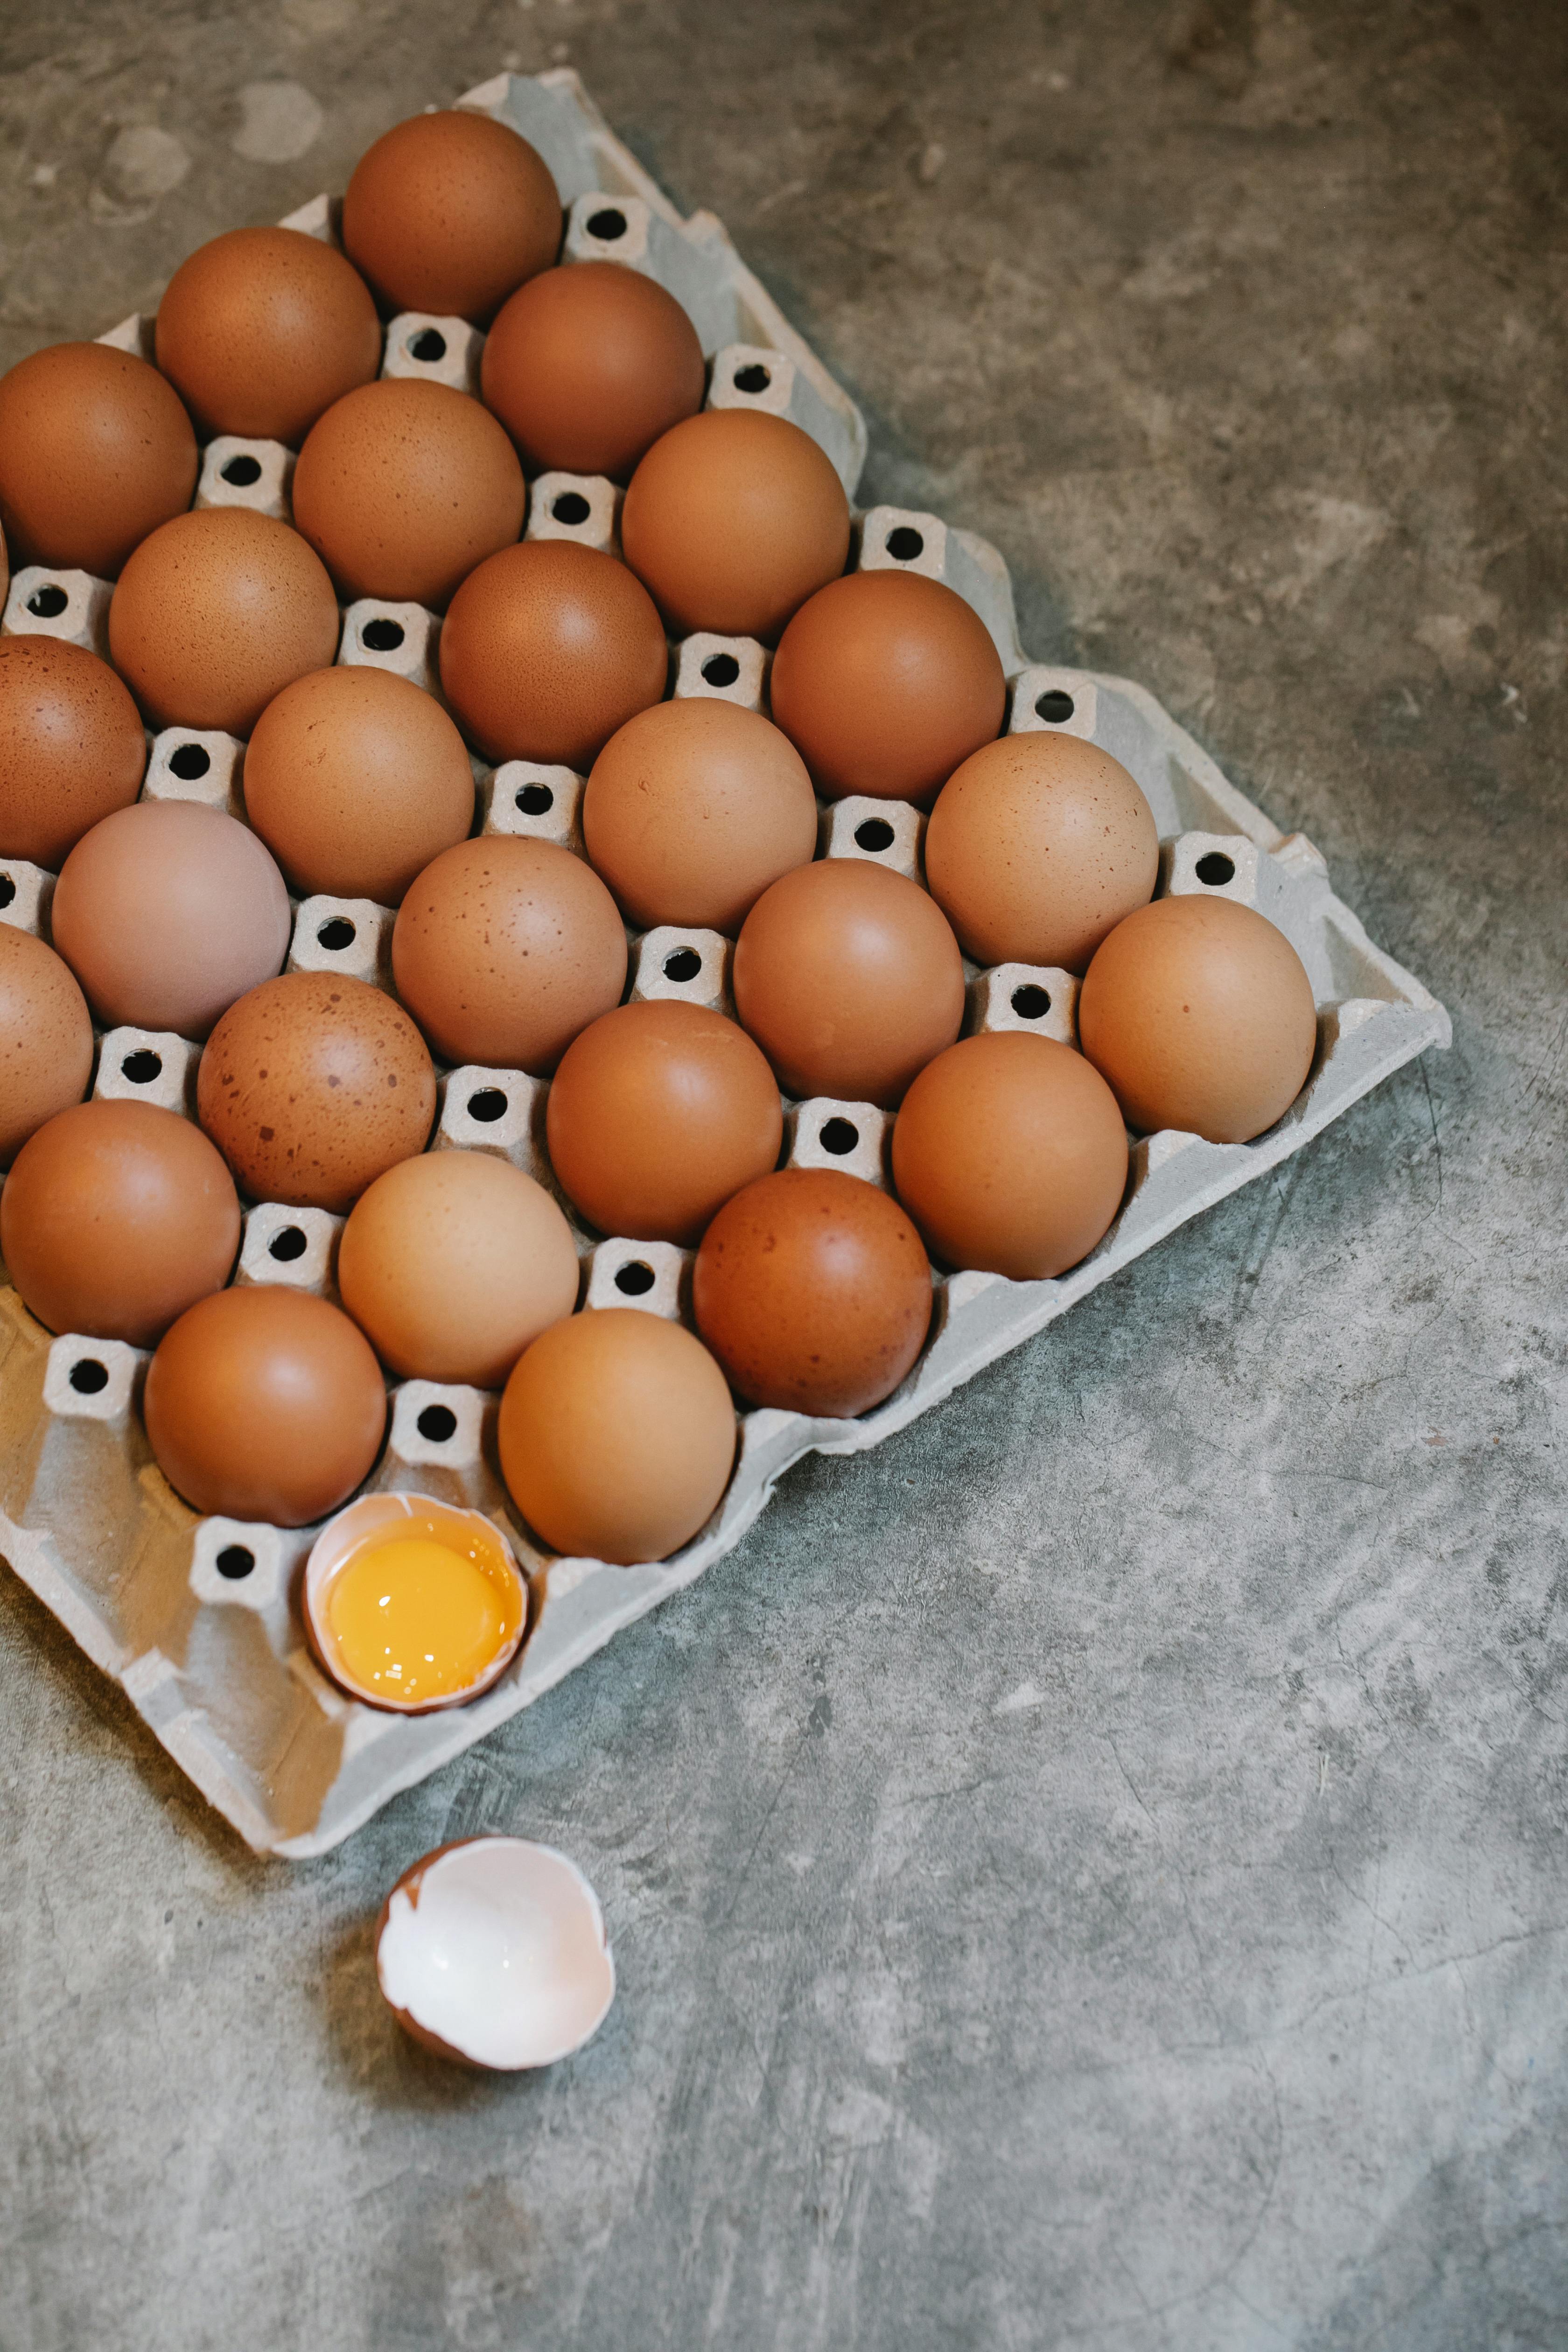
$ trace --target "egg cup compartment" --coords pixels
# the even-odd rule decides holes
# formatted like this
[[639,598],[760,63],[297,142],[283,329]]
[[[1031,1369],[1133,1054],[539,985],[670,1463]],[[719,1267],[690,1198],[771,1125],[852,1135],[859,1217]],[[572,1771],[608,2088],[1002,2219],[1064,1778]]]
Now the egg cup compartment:
[[49,912],[56,879],[54,873],[21,859],[0,859],[0,920],[47,940],[50,938]]
[[495,1425],[500,1399],[495,1393],[465,1384],[409,1380],[394,1390],[387,1443],[380,1465],[368,1483],[368,1492],[425,1492],[442,1501],[490,1514],[506,1512],[510,1507],[495,1457]]
[[754,639],[700,632],[676,643],[674,652],[673,700],[700,697],[728,700],[743,709],[765,715],[768,708],[768,682],[773,658],[770,651]]
[[205,447],[194,503],[195,509],[237,506],[284,522],[291,522],[291,487],[296,459],[295,453],[279,442],[226,435],[217,436]]
[[624,491],[604,476],[583,476],[557,470],[538,475],[529,485],[528,514],[523,537],[528,541],[563,541],[618,556],[620,552],[619,520]]
[[114,584],[83,571],[28,564],[13,572],[0,624],[5,634],[50,636],[73,644],[108,659],[108,617]]
[[336,1267],[338,1244],[346,1218],[319,1208],[263,1202],[246,1213],[240,1252],[234,1277],[235,1286],[286,1286],[336,1302]]
[[1008,962],[983,971],[968,984],[964,1035],[1009,1032],[1036,1034],[1078,1049],[1077,1006],[1081,983],[1078,977],[1060,968]]
[[477,396],[479,392],[482,356],[487,339],[484,333],[461,318],[405,311],[392,318],[385,330],[381,377],[430,382]]
[[1095,740],[1098,703],[1097,688],[1079,674],[1053,666],[1031,665],[1009,680],[1008,734],[1041,731],[1069,734],[1089,741]]
[[513,760],[481,776],[479,785],[479,831],[485,835],[511,835],[549,842],[582,856],[581,804],[586,779],[564,766]]
[[100,1041],[91,1099],[142,1101],[194,1118],[196,1078],[202,1046],[174,1033],[153,1032],[132,1026],[121,1026],[105,1032]]
[[696,1253],[662,1241],[642,1241],[616,1237],[598,1243],[589,1257],[584,1309],[634,1308],[670,1320],[689,1322],[690,1272]]
[[439,1110],[430,1149],[479,1150],[505,1160],[539,1182],[554,1187],[545,1144],[545,1118],[549,1083],[520,1070],[493,1068],[486,1066],[460,1066],[438,1079]]
[[891,1138],[895,1115],[868,1103],[822,1097],[807,1099],[786,1109],[784,1119],[784,1164],[787,1168],[836,1171],[889,1190]]
[[225,731],[169,728],[153,736],[141,793],[142,800],[184,800],[205,804],[243,821],[245,817],[242,781],[246,744]]
[[653,927],[636,940],[631,956],[629,1002],[636,1003],[657,1001],[686,1002],[723,1013],[731,1012],[730,977],[734,944],[717,931],[698,927],[666,926]]
[[290,1588],[309,1538],[300,1532],[219,1516],[199,1520],[194,1533],[188,1586],[195,1599],[204,1606],[244,1609],[262,1620],[272,1648],[286,1653],[290,1642]]
[[849,857],[876,863],[923,885],[923,843],[928,818],[911,803],[853,794],[823,808],[819,817],[819,852],[825,858]]
[[331,972],[387,990],[391,988],[391,946],[396,911],[363,898],[339,898],[323,894],[307,898],[299,902],[285,971]]
[[364,598],[351,604],[344,611],[337,662],[341,666],[375,667],[403,678],[440,698],[437,653],[441,624],[439,616],[417,604]]

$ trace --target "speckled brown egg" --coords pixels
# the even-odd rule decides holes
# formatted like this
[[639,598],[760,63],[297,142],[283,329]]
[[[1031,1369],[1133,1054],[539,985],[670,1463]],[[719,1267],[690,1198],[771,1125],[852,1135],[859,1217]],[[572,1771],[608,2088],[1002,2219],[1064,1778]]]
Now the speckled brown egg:
[[958,1037],[965,1003],[963,961],[951,928],[934,901],[912,881],[866,859],[845,856],[802,866],[773,885],[755,904],[742,928],[734,955],[733,987],[738,1017],[765,1052],[786,1094],[799,1097],[823,1096],[895,1108],[919,1069]]
[[44,1122],[83,1097],[90,1077],[94,1049],[90,1016],[79,985],[61,958],[42,940],[9,923],[0,923],[0,1169],[9,1168],[18,1150]]
[[416,116],[396,125],[371,145],[355,167],[343,200],[342,230],[344,247],[388,310],[458,316],[484,326],[511,290],[555,261],[564,225],[561,201],[549,169],[533,146],[510,127],[484,115],[452,109]]
[[172,1110],[135,1101],[96,1100],[62,1111],[37,1132],[19,1152],[0,1196],[0,1251],[22,1299],[46,1327],[153,1348],[176,1316],[227,1282],[240,1244],[241,1217],[234,1183],[219,1152],[195,1125]]
[[467,837],[473,821],[475,793],[472,768],[458,731],[437,700],[408,681],[373,667],[338,666],[300,678],[267,705],[251,737],[243,771],[247,815],[298,893],[368,898],[383,906],[396,907],[414,878],[440,851]]
[[306,1292],[280,1286],[247,1286],[219,1292],[190,1307],[165,1334],[148,1369],[143,1403],[147,1434],[161,1470],[175,1491],[198,1512],[285,1527],[308,1526],[336,1509],[372,1470],[384,1441],[388,1405],[381,1371],[368,1341],[342,1309]]
[[292,928],[287,891],[275,860],[252,831],[224,813],[194,802],[144,801],[108,816],[78,842],[62,868],[50,909],[54,942],[81,983],[95,1013],[105,1025],[127,1024],[202,1039],[228,1005],[282,966]]
[[647,593],[626,566],[608,555],[569,541],[536,541],[508,547],[478,567],[454,594],[440,638],[441,685],[468,740],[489,760],[523,758],[586,772],[608,738],[634,714],[663,698],[668,655],[659,616]]
[[849,509],[840,478],[820,446],[795,425],[758,410],[712,410],[687,419],[664,435],[641,459],[627,490],[622,514],[622,542],[626,562],[648,587],[675,637],[702,631],[756,637],[771,645],[805,599],[843,571],[849,547]]
[[717,1012],[686,1003],[655,1001],[621,1005],[595,1021],[570,1045],[554,1076],[547,1106],[548,1149],[555,1177],[586,1221],[606,1234],[693,1246],[724,1200],[776,1165],[784,1131],[779,1093],[765,1057],[742,1030]]
[[765,1176],[736,1195],[712,1220],[699,1251],[692,1280],[697,1328],[740,1394],[754,1403],[817,1416],[846,1417],[863,1413],[889,1396],[911,1369],[926,1339],[932,1306],[931,1269],[918,1233],[903,1209],[879,1187],[835,1171],[786,1170]]
[[299,456],[292,489],[293,522],[321,557],[345,602],[363,597],[415,602],[442,611],[460,582],[484,559],[519,539],[527,500],[521,468],[507,434],[485,407],[466,394],[432,382],[390,378],[362,386],[333,404],[312,427]]
[[121,572],[110,606],[109,626],[110,655],[153,728],[175,725],[247,736],[266,705],[292,680],[334,661],[340,618],[331,579],[306,541],[280,521],[239,508],[216,508],[178,517],[144,540]]
[[1131,1128],[1148,1132],[1170,1129],[1194,1133],[1217,1143],[1243,1143],[1272,1126],[1293,1103],[1309,1076],[1317,1044],[1312,982],[1285,933],[1253,909],[1230,899],[1184,894],[1153,901],[1126,917],[1099,947],[1085,976],[1078,1005],[1082,1051],[1107,1079]]
[[816,845],[817,808],[806,769],[786,738],[762,716],[716,698],[696,696],[655,705],[632,719],[612,737],[594,764],[582,806],[587,852],[631,922],[642,928],[668,924],[704,926],[733,938],[761,893],[782,875],[811,860]]
[[1083,972],[1099,944],[1123,917],[1151,898],[1158,875],[1159,842],[1153,813],[1135,779],[1111,754],[1075,736],[1027,731],[986,745],[964,761],[942,788],[931,816],[925,847],[927,884],[947,914],[966,953],[984,966],[1012,961]]
[[146,763],[146,739],[133,698],[114,671],[89,650],[42,635],[0,636],[0,856],[24,859],[57,872],[74,844],[100,820],[136,800]]
[[363,982],[337,975],[299,971],[266,982],[236,1003],[213,1031],[198,1073],[197,1114],[246,1192],[258,1199],[345,1213],[376,1176],[426,1148],[437,1105],[435,1072],[423,1040],[406,1013],[387,994]]
[[419,876],[403,900],[393,936],[393,967],[399,995],[443,1059],[549,1074],[574,1035],[618,1002],[626,982],[626,934],[611,895],[587,865],[563,847],[521,836],[492,835],[464,842],[443,853]]
[[159,372],[140,357],[97,342],[67,342],[33,353],[0,378],[0,516],[17,562],[76,569],[112,580],[136,545],[158,526],[189,507],[197,477],[197,446],[191,421],[175,392]]
[[706,378],[700,341],[688,314],[667,289],[640,271],[606,260],[544,270],[510,296],[491,326],[481,362],[482,396],[514,440],[531,475],[553,469],[626,481],[647,448],[665,432],[702,407]]
[[927,1066],[909,1089],[892,1132],[892,1165],[897,1192],[933,1256],[954,1268],[992,1271],[1020,1281],[1057,1276],[1083,1259],[1103,1236],[1120,1210],[1128,1171],[1128,1141],[1116,1099],[1103,1079],[1080,1054],[1057,1041],[1016,1033],[996,1033],[962,1039]]
[[1005,716],[1005,685],[1000,656],[983,622],[968,604],[944,584],[910,572],[874,569],[831,581],[797,611],[780,641],[770,686],[773,718],[800,751],[821,793],[830,800],[854,794],[908,801],[925,807],[962,760],[997,735]]
[[204,438],[221,434],[277,440],[296,450],[323,410],[353,388],[377,376],[383,342],[374,299],[362,277],[333,246],[299,231],[256,226],[228,232],[201,247],[174,272],[158,310],[155,334],[156,364],[179,393]]

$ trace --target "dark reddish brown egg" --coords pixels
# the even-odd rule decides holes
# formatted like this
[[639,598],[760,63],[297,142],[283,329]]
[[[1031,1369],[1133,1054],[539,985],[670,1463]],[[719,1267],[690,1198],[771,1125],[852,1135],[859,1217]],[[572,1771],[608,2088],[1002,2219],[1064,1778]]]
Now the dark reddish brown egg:
[[174,1490],[198,1512],[289,1528],[323,1518],[347,1498],[374,1466],[385,1433],[386,1396],[379,1366],[367,1340],[341,1309],[312,1295],[279,1285],[224,1290],[191,1307],[166,1333],[147,1371],[144,1409],[148,1437],[160,1467]]
[[663,697],[668,673],[668,650],[658,611],[627,567],[608,555],[566,541],[536,541],[508,547],[478,567],[454,595],[440,640],[441,683],[459,724],[477,748],[493,761],[520,757],[586,772],[608,738],[633,715]]
[[957,942],[942,912],[915,883],[868,860],[846,857],[820,861],[785,875],[759,898],[742,929],[734,957],[733,989],[739,1018],[768,1056],[787,1095],[825,1096],[895,1108],[917,1072],[957,1037],[964,1012],[964,973]]
[[179,516],[146,539],[125,565],[110,607],[110,655],[153,726],[220,730],[245,738],[272,698],[296,678],[334,661],[340,617],[331,579],[306,540],[281,522],[240,508],[217,508]]
[[551,1073],[574,1036],[617,1003],[624,989],[627,960],[625,929],[610,893],[585,863],[563,847],[521,836],[493,835],[462,843],[442,854],[419,876],[404,898],[394,932],[393,966],[398,993],[438,1053],[448,1061]]
[[9,923],[0,924],[0,1169],[9,1168],[18,1150],[43,1123],[83,1097],[90,1077],[94,1047],[90,1016],[79,985],[61,958],[41,940]]
[[0,636],[0,856],[24,859],[56,872],[78,840],[102,818],[136,801],[147,759],[142,722],[131,694],[110,667],[85,648],[46,635]]
[[910,1371],[925,1340],[931,1312],[931,1270],[919,1234],[903,1209],[878,1187],[836,1171],[787,1170],[765,1176],[739,1193],[719,1212],[705,1234],[694,1267],[694,1307],[699,1331],[738,1391],[753,1403],[818,1416],[845,1417],[863,1413],[892,1393]]
[[189,507],[197,477],[197,446],[190,418],[166,379],[144,360],[98,342],[54,344],[22,361],[0,379],[0,516],[16,563],[78,569],[112,580],[136,545],[154,529]]
[[875,569],[831,581],[795,614],[779,645],[770,687],[773,718],[800,751],[821,793],[833,800],[854,794],[908,801],[925,807],[960,762],[999,732],[1005,714],[1005,685],[1001,660],[983,622],[968,604],[944,584],[910,572]]
[[627,490],[622,514],[622,542],[626,562],[650,590],[675,636],[703,631],[754,636],[772,645],[799,605],[843,570],[849,546],[849,509],[843,486],[827,456],[809,436],[787,420],[752,410],[713,410],[689,418],[663,436],[642,457]]
[[545,270],[514,292],[494,320],[484,351],[481,373],[483,399],[510,434],[531,474],[556,469],[626,481],[652,442],[702,405],[706,378],[701,346],[689,316],[671,294],[643,272],[611,262],[589,262]]
[[550,1092],[547,1110],[548,1152],[558,1181],[587,1221],[607,1234],[693,1245],[724,1200],[776,1165],[783,1134],[781,1097],[766,1059],[742,1030],[717,1012],[680,1002],[644,1002],[612,1009],[581,1033],[563,1055]]
[[46,1327],[153,1348],[176,1317],[226,1283],[239,1246],[241,1218],[234,1184],[219,1153],[196,1126],[170,1109],[132,1101],[97,1100],[64,1110],[37,1130],[18,1154],[0,1196],[0,1251],[23,1301]]
[[208,1041],[198,1073],[197,1106],[202,1126],[221,1150],[241,1187],[254,1198],[345,1213],[376,1176],[426,1148],[437,1106],[435,1073],[423,1040],[406,1013],[386,993],[355,979],[301,971],[267,982],[233,1004]]
[[563,212],[552,173],[536,150],[516,131],[489,117],[457,109],[422,114],[397,124],[370,146],[354,169],[343,201],[342,233],[345,248],[388,310],[423,311],[486,324],[510,291],[554,261],[563,237]]
[[174,274],[158,310],[155,335],[157,365],[178,390],[204,437],[223,434],[272,439],[297,449],[320,415],[350,390],[374,378],[381,363],[381,331],[373,299],[362,277],[334,247],[299,230],[254,226],[226,233],[198,248]]

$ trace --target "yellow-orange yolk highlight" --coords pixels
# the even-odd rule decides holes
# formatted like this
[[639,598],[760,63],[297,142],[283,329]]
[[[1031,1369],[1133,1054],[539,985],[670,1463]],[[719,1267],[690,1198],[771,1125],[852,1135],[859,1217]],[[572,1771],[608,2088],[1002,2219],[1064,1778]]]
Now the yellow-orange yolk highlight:
[[477,1551],[465,1551],[425,1535],[410,1535],[368,1544],[351,1555],[330,1586],[325,1617],[347,1677],[367,1693],[398,1702],[425,1701],[462,1692],[477,1680],[518,1632],[521,1604],[516,1580]]

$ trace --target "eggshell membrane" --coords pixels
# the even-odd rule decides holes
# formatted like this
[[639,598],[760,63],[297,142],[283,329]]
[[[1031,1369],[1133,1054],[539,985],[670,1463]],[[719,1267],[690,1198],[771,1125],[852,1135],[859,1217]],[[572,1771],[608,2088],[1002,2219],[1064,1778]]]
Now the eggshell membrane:
[[458,729],[435,698],[405,679],[372,667],[353,665],[318,670],[293,683],[266,707],[250,739],[243,772],[247,815],[298,893],[365,898],[395,908],[417,874],[444,849],[467,837],[474,819],[475,792],[472,768]]
[[638,465],[625,497],[621,527],[625,560],[651,592],[676,637],[700,631],[749,635],[773,645],[796,608],[844,568],[849,550],[849,508],[839,477],[820,446],[796,425],[756,410],[712,410],[682,421],[656,442]]
[[340,1506],[374,1467],[384,1436],[387,1399],[380,1369],[368,1341],[342,1310],[309,1293],[279,1285],[223,1289],[191,1307],[167,1331],[148,1368],[143,1410],[149,1443],[168,1483],[198,1512],[288,1527],[310,1525]]
[[742,929],[734,955],[732,983],[738,1017],[765,1052],[786,1094],[798,1097],[821,1095],[896,1108],[917,1071],[957,1037],[964,1012],[964,972],[957,942],[942,910],[918,885],[889,869],[858,858],[834,858],[800,867],[775,882],[754,905]]
[[547,1105],[548,1150],[556,1179],[588,1222],[606,1234],[693,1245],[725,1199],[776,1165],[784,1131],[778,1087],[763,1055],[742,1030],[717,1012],[685,1003],[655,1001],[619,1006],[588,1026],[567,1049],[555,1076]]
[[626,983],[626,933],[609,892],[589,866],[563,847],[521,836],[494,835],[459,844],[431,862],[406,894],[393,934],[393,968],[398,993],[443,1059],[549,1074],[576,1034],[617,1003]]
[[234,1184],[221,1156],[199,1129],[173,1110],[135,1101],[101,1100],[76,1104],[42,1126],[17,1155],[0,1197],[0,1252],[22,1300],[46,1327],[151,1348],[185,1308],[226,1284],[239,1246],[242,1220]]
[[454,110],[418,115],[395,126],[367,149],[352,175],[343,201],[342,227],[344,247],[387,310],[423,311],[486,324],[511,290],[554,261],[563,237],[563,214],[556,185],[543,159],[521,135],[489,117]]
[[532,541],[504,549],[477,567],[453,596],[439,642],[443,689],[464,732],[486,757],[497,761],[520,757],[585,772],[610,736],[634,714],[663,698],[668,674],[668,648],[657,609],[626,566],[605,553],[568,541]]
[[196,803],[147,800],[107,816],[74,846],[61,871],[50,909],[54,943],[79,981],[96,1015],[105,1026],[127,1024],[202,1039],[236,999],[279,971],[288,951],[291,919],[287,890],[275,861],[255,834],[226,814]]
[[91,1076],[93,1037],[89,1007],[73,973],[51,947],[14,925],[0,922],[0,1169],[8,1169],[26,1139],[57,1113],[82,1099]]
[[86,648],[47,635],[0,635],[0,856],[25,859],[56,873],[77,841],[103,817],[136,801],[148,756],[142,724],[131,693],[109,666]]
[[1005,682],[1000,657],[983,622],[968,604],[944,584],[910,572],[873,569],[832,581],[799,609],[781,638],[770,682],[772,716],[804,756],[817,788],[830,801],[854,794],[908,801],[925,807],[961,761],[997,735],[1005,715]]
[[932,1255],[952,1268],[992,1271],[1019,1281],[1055,1277],[1088,1255],[1115,1220],[1125,1191],[1129,1154],[1121,1115],[1110,1087],[1080,1054],[1056,1041],[1016,1033],[995,1033],[961,1040],[928,1065],[910,1087],[892,1132],[892,1166],[896,1189]]
[[247,736],[267,704],[292,680],[334,661],[341,619],[328,572],[305,540],[280,521],[240,508],[214,508],[177,517],[144,540],[123,569],[109,610],[110,657],[154,729],[174,725]]
[[527,1349],[508,1381],[498,1422],[498,1445],[503,1476],[518,1509],[544,1542],[560,1553],[626,1564],[664,1559],[695,1536],[718,1507],[729,1481],[736,1447],[735,1413],[723,1374],[705,1348],[679,1324],[635,1309],[599,1309],[556,1323]]
[[345,601],[364,597],[413,602],[442,611],[462,580],[484,559],[519,538],[527,502],[522,470],[506,432],[479,403],[464,393],[435,383],[389,378],[358,387],[332,405],[311,428],[300,453],[292,489],[293,523],[321,556]]
[[191,505],[199,460],[195,432],[177,394],[159,372],[140,357],[95,342],[66,342],[33,353],[0,378],[0,518],[17,562],[81,570],[112,580],[141,539]]
[[404,1376],[500,1389],[525,1346],[575,1307],[580,1274],[574,1237],[559,1205],[540,1184],[502,1159],[479,1151],[439,1150],[405,1160],[375,1180],[355,1204],[339,1244],[338,1281],[344,1307],[367,1334],[388,1369]]
[[612,737],[593,766],[583,804],[583,829],[588,855],[631,922],[645,929],[662,924],[702,926],[733,938],[761,893],[784,874],[812,860],[816,845],[817,805],[805,765],[784,735],[760,715],[718,698],[701,696],[658,703],[634,717]]
[[854,1417],[892,1394],[913,1366],[927,1336],[932,1306],[931,1269],[918,1233],[903,1209],[879,1187],[834,1171],[785,1170],[767,1175],[740,1192],[718,1213],[703,1238],[693,1271],[693,1301],[698,1330],[741,1395],[756,1404],[825,1417]]
[[1129,913],[1151,898],[1158,877],[1159,840],[1152,811],[1134,778],[1114,756],[1077,737],[1041,732],[1015,735],[984,746],[959,767],[941,791],[928,825],[925,850],[927,885],[952,921],[964,951],[983,966],[1013,961],[1082,972],[1100,941]]
[[437,1090],[429,1055],[410,1017],[389,995],[362,982],[331,973],[300,971],[271,980],[238,1000],[215,1029],[201,1060],[197,1090],[198,1117],[247,1192],[258,1199],[344,1213],[384,1171],[425,1149],[435,1118]]
[[317,418],[345,393],[376,376],[382,361],[382,335],[374,300],[362,277],[334,247],[297,230],[256,226],[226,232],[198,248],[175,272],[162,299],[155,325],[156,364],[180,394],[204,439],[221,434],[275,440],[297,450]]
[[655,439],[702,406],[706,374],[700,339],[683,307],[657,280],[616,262],[586,262],[544,270],[511,295],[490,327],[481,362],[482,397],[514,440],[531,474],[557,469],[625,482]]
[[1316,1049],[1317,1031],[1312,983],[1285,934],[1255,910],[1232,900],[1191,895],[1159,899],[1126,917],[1096,951],[1079,993],[1079,1025],[1083,1052],[1109,1081],[1130,1127],[1146,1132],[1173,1128],[1220,1143],[1243,1143],[1271,1127],[1291,1105],[1307,1079]]

